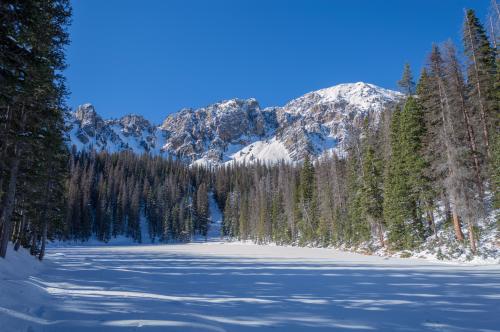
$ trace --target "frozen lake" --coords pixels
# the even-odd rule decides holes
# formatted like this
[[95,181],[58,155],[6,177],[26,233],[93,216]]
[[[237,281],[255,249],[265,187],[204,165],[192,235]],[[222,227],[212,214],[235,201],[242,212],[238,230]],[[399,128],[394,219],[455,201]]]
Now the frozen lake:
[[372,257],[326,249],[266,246],[234,243],[209,242],[202,243],[171,245],[74,247],[52,248],[48,251],[44,268],[36,275],[20,281],[6,281],[4,288],[11,282],[10,291],[3,290],[0,308],[0,322],[4,332],[19,331],[185,331],[403,331],[500,331],[500,266],[467,266],[438,264],[423,260]]

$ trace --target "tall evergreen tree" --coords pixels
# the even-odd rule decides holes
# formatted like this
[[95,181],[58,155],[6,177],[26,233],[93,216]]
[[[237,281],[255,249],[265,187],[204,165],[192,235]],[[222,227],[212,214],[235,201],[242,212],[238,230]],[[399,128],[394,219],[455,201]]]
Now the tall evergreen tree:
[[306,155],[301,169],[300,178],[300,192],[301,196],[300,203],[300,215],[301,217],[299,225],[301,234],[301,240],[306,242],[312,239],[316,223],[316,203],[317,205],[315,189],[315,172],[314,167],[310,159],[309,155]]
[[[50,135],[61,135],[60,128],[63,116],[65,88],[63,76],[59,73],[65,66],[64,47],[69,41],[66,29],[70,19],[71,12],[69,0],[36,1],[32,0],[20,1],[8,0],[0,2],[0,81],[0,122],[0,154],[1,191],[0,198],[0,257],[5,257],[8,242],[12,236],[13,226],[13,213],[16,206],[16,190],[19,186],[18,179],[24,176],[20,172],[20,167],[24,160],[30,158],[34,161],[41,155],[36,155],[36,149],[41,146],[54,147],[54,149],[47,149],[46,153],[55,155],[59,153],[58,145],[61,137],[55,138]],[[48,161],[57,157],[46,156]],[[42,233],[43,238],[46,234],[44,225]],[[54,130],[49,135],[46,130]],[[36,238],[31,243],[37,243]]]
[[368,132],[366,134],[366,138],[364,142],[363,153],[361,200],[361,205],[363,209],[363,214],[367,221],[378,234],[379,240],[383,247],[385,244],[384,238],[383,213],[383,183],[382,160],[377,155],[374,147],[370,140],[371,138]]
[[408,96],[412,95],[415,91],[415,83],[413,77],[413,75],[409,63],[405,63],[404,69],[402,77],[400,81],[398,81],[398,85],[403,93],[407,96]]
[[[360,243],[368,240],[370,236],[370,225],[363,215],[364,209],[363,202],[363,174],[358,170],[362,169],[362,162],[356,153],[351,153],[347,160],[347,208],[348,212],[347,217],[347,223],[344,228],[344,235],[346,243],[350,245],[357,245]],[[355,151],[351,148],[351,152]]]
[[469,156],[472,160],[474,169],[476,183],[478,194],[483,197],[483,178],[481,170],[483,162],[483,159],[478,148],[475,125],[475,120],[472,116],[471,111],[471,105],[467,97],[467,91],[465,82],[457,56],[455,48],[453,44],[450,42],[446,44],[446,60],[445,73],[449,88],[450,100],[451,106],[460,110],[463,117],[462,121],[465,126],[466,139],[469,150]]
[[414,97],[409,97],[402,110],[396,110],[393,116],[391,127],[391,154],[384,184],[384,217],[389,229],[389,235],[388,240],[391,247],[395,249],[412,249],[423,240],[423,228],[421,219],[420,202],[421,181],[423,172],[424,163],[420,154],[423,131],[423,124],[421,111]]
[[438,47],[434,46],[430,57],[428,87],[422,90],[427,94],[422,98],[427,102],[423,105],[427,110],[427,132],[433,138],[427,140],[432,143],[428,149],[428,154],[431,166],[440,185],[445,192],[445,196],[450,200],[456,238],[460,241],[465,239],[461,228],[461,219],[466,220],[469,230],[469,240],[472,251],[476,251],[473,222],[479,217],[478,212],[482,210],[474,194],[474,176],[471,172],[473,168],[467,155],[466,135],[463,115],[459,108],[452,106],[457,104],[456,94],[451,93],[450,84],[446,75],[445,64]]
[[495,53],[490,44],[485,31],[482,25],[472,9],[467,9],[465,15],[463,32],[464,50],[468,60],[468,66],[467,70],[468,74],[469,96],[474,112],[479,114],[482,137],[486,155],[491,157],[490,144],[490,133],[493,129],[493,122],[498,110],[498,103],[495,98],[494,81],[496,71],[495,58]]

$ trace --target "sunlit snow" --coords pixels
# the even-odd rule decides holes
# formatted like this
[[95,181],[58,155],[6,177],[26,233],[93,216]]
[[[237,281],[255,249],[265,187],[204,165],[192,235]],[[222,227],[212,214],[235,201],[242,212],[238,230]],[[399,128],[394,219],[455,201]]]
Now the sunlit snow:
[[46,261],[40,264],[27,255],[10,251],[7,261],[0,261],[0,298],[0,324],[2,332],[19,331],[219,331],[499,331],[498,307],[500,294],[500,266],[468,266],[435,264],[424,260],[387,258],[347,253],[328,249],[267,246],[212,241],[214,242],[172,245],[68,247],[49,248]]

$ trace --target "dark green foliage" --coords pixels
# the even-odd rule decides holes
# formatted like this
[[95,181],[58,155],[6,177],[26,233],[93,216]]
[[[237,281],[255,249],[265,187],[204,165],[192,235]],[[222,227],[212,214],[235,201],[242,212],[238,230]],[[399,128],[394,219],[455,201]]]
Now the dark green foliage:
[[302,165],[300,173],[300,198],[298,202],[300,213],[300,219],[298,223],[299,233],[299,237],[302,243],[308,243],[312,242],[314,238],[314,234],[317,224],[317,194],[315,190],[315,172],[314,167],[310,160],[309,156],[306,156]]
[[393,116],[391,127],[391,156],[389,162],[384,192],[384,218],[389,228],[389,244],[396,249],[406,249],[413,248],[423,240],[422,212],[419,208],[423,205],[421,201],[421,193],[425,185],[424,170],[426,166],[424,159],[421,154],[423,137],[425,132],[422,109],[411,95],[407,100],[402,110],[396,110]]
[[344,235],[348,245],[356,245],[362,242],[367,241],[370,237],[370,226],[364,216],[363,195],[363,173],[359,171],[362,169],[361,161],[357,158],[354,150],[351,150],[352,154],[347,160],[347,167],[348,171],[347,178],[347,199],[348,221],[344,228]]
[[59,233],[63,227],[63,189],[68,153],[63,139],[66,90],[61,72],[65,67],[64,47],[70,42],[66,30],[70,20],[71,12],[69,0],[49,0],[45,1],[25,0],[7,0],[0,3],[0,256],[5,257],[8,240],[15,239],[17,248],[21,245],[30,246],[32,254],[39,254],[39,259],[43,258],[47,238]]
[[64,141],[65,85],[60,72],[65,68],[64,47],[68,42],[67,28],[71,12],[68,0],[7,0],[0,3],[0,256],[4,256],[7,242],[13,240],[17,248],[23,244],[42,259],[47,239],[86,240],[93,236],[104,242],[122,234],[139,242],[148,238],[154,241],[189,241],[196,233],[206,236],[210,225],[209,197],[213,196],[219,207],[223,207],[222,235],[262,243],[356,247],[369,245],[376,241],[397,250],[411,250],[437,231],[434,218],[439,206],[444,207],[445,218],[452,220],[457,239],[463,240],[462,221],[467,224],[471,249],[475,252],[475,231],[487,188],[493,192],[495,208],[500,208],[499,91],[498,54],[492,49],[484,29],[472,10],[466,12],[463,41],[467,64],[467,76],[462,72],[460,61],[452,45],[448,45],[443,58],[438,45],[433,47],[428,66],[423,70],[416,92],[410,66],[406,64],[399,85],[406,98],[398,106],[381,114],[363,114],[355,121],[363,121],[352,128],[344,144],[348,154],[341,159],[336,155],[313,162],[308,155],[301,164],[275,164],[227,165],[212,169],[188,166],[178,161],[147,155],[139,156],[126,151],[116,154],[68,151]]
[[383,234],[384,225],[383,224],[383,167],[382,158],[376,153],[378,152],[375,146],[370,141],[369,133],[366,133],[367,136],[364,142],[363,152],[362,175],[361,200],[362,214],[368,225],[370,225],[371,229],[375,229],[379,237],[381,244],[384,245]]
[[[71,160],[71,176],[68,180],[67,219],[67,229],[61,236],[67,239],[86,240],[93,235],[104,242],[119,235],[125,235],[139,242],[145,239],[164,241],[187,241],[195,234],[207,235],[209,212],[208,195],[210,180],[207,171],[199,168],[189,168],[180,162],[146,155],[138,156],[130,152],[124,152],[116,154],[82,152],[73,154]],[[143,233],[146,229],[148,234]]]
[[495,58],[495,52],[492,48],[487,36],[484,28],[472,9],[468,9],[465,15],[463,31],[464,52],[468,60],[467,66],[468,82],[468,94],[471,104],[471,113],[478,119],[480,124],[479,128],[482,140],[483,151],[489,159],[491,156],[491,136],[496,129],[494,126],[499,111],[498,106],[498,94],[495,90],[496,67]]

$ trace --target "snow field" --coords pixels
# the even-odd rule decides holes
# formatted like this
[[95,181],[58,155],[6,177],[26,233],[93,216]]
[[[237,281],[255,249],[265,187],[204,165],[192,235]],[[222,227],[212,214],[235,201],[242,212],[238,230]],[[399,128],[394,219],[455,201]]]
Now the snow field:
[[[481,266],[444,265],[417,259],[384,258],[343,252],[330,249],[266,246],[238,243],[209,242],[173,245],[69,247],[50,248],[43,268],[31,270],[20,280],[1,283],[0,325],[3,331],[169,331],[394,331],[499,331],[500,269],[499,265]],[[3,280],[6,263],[0,261],[0,272]],[[6,293],[6,287],[26,293]],[[21,262],[24,257],[11,257]]]

